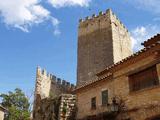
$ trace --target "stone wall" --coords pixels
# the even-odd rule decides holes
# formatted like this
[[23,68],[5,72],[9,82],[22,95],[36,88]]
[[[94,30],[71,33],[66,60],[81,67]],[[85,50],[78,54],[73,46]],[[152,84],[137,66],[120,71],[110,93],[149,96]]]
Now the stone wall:
[[58,110],[59,108],[58,101],[59,103],[58,99],[54,99],[46,98],[44,99],[39,101],[39,104],[36,105],[36,108],[34,108],[33,116],[33,120],[58,120]]
[[4,120],[4,111],[1,111],[0,109],[0,120]]
[[5,115],[8,113],[8,110],[2,106],[0,104],[0,120],[4,120]]
[[131,41],[130,35],[127,29],[114,13],[113,12],[110,19],[111,19],[112,30],[113,48],[113,55],[114,63],[116,63],[125,58],[131,55],[132,54],[132,50]]
[[45,69],[41,69],[40,67],[37,68],[36,81],[35,94],[35,98],[37,94],[40,95],[41,99],[43,99],[49,97],[56,97],[63,93],[71,93],[72,91],[75,87],[74,85],[69,82],[66,81],[56,77],[55,75],[48,73],[47,72]]
[[[75,118],[75,110],[76,106],[75,107],[76,103],[75,105],[76,100],[75,95],[69,94],[63,94],[58,97],[56,98],[46,98],[42,100],[40,100],[39,105],[35,110],[33,116],[33,120],[74,120]],[[74,119],[68,119],[70,118],[74,118]]]
[[49,120],[49,118],[51,118],[55,116],[54,111],[55,105],[54,107],[55,100],[59,98],[62,94],[70,94],[72,97],[72,92],[75,88],[76,87],[72,84],[55,76],[51,74],[46,72],[46,70],[42,69],[39,66],[37,69],[36,79],[35,94],[33,109],[33,119],[36,120]]
[[87,16],[85,20],[80,20],[79,26],[78,39],[78,57],[77,78],[77,84],[78,86],[83,84],[88,81],[92,80],[96,78],[95,74],[100,71],[104,69],[105,69],[105,67],[119,61],[124,58],[132,54],[131,46],[131,42],[130,37],[128,31],[115,15],[113,14],[111,10],[107,10],[105,13],[101,12],[100,12],[98,16],[94,15],[91,18]]
[[76,96],[71,94],[62,94],[60,100],[60,105],[59,116],[59,120],[74,120],[76,116]]
[[[109,79],[105,79],[78,91],[77,92],[77,97],[78,115],[78,119],[80,119],[87,116],[94,115],[105,112],[105,111],[109,111],[109,108],[106,106],[102,106],[101,99],[101,91],[107,89],[109,93],[109,104],[111,104],[113,96],[118,96],[124,100],[128,110],[128,114],[131,118],[131,120],[145,120],[145,119],[153,117],[157,115],[160,115],[160,108],[159,110],[160,102],[160,94],[159,96],[160,90],[160,85],[153,87],[141,90],[134,92],[130,92],[129,88],[128,75],[132,74],[156,64],[158,76],[160,77],[160,66],[159,62],[155,58],[154,54],[151,51],[149,56],[144,58],[138,57],[141,60],[136,60],[136,62],[134,62],[135,58],[132,62],[132,64],[128,65],[122,69],[118,70],[117,71],[113,73],[113,78]],[[95,110],[91,110],[91,98],[93,98],[94,97],[98,98],[97,99],[97,106]]]

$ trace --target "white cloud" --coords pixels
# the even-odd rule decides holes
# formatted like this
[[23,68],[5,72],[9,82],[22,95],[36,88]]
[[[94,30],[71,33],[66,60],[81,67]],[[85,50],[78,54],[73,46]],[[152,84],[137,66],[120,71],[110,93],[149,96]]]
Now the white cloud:
[[137,27],[131,31],[132,46],[132,49],[133,47],[134,51],[137,51],[143,47],[142,45],[141,47],[141,43],[142,43],[148,39],[152,37],[158,33],[160,32],[160,27],[157,25],[149,25],[145,26],[141,26]]
[[[29,32],[29,29],[33,26],[41,23],[45,21],[49,21],[53,26],[54,31],[54,35],[58,35],[61,33],[58,27],[59,23],[58,19],[52,16],[51,15],[50,11],[43,7],[41,0],[0,0],[0,17],[3,23],[10,27],[17,28],[25,32]],[[58,7],[75,6],[79,6],[83,7],[84,6],[88,6],[91,0],[47,0],[52,6],[58,8]]]
[[58,19],[52,17],[52,22],[53,26],[58,26],[60,22],[59,23]]
[[28,32],[30,27],[34,26],[33,25],[41,23],[47,20],[52,22],[53,26],[57,26],[59,23],[57,19],[51,16],[49,11],[43,7],[40,3],[40,0],[0,0],[0,15],[2,19],[2,20],[6,25],[11,27],[18,28],[25,32]]
[[59,29],[55,29],[53,33],[56,37],[57,36],[61,34],[60,30]]
[[52,18],[52,24],[54,27],[54,31],[53,32],[55,36],[57,36],[61,34],[60,30],[59,30],[58,26],[60,22],[55,18]]
[[132,46],[134,50],[135,51],[136,51],[142,48],[141,43],[150,38],[156,34],[160,32],[160,24],[159,26],[158,22],[160,19],[159,14],[160,16],[160,9],[159,4],[160,6],[160,0],[133,0],[129,1],[131,0],[125,0],[128,2],[132,4],[138,9],[144,9],[142,10],[148,11],[156,15],[157,17],[156,16],[153,20],[153,22],[156,22],[156,24],[154,24],[143,26],[139,26],[134,29],[131,31],[132,41],[133,46]]
[[91,1],[92,0],[48,0],[49,2],[50,3],[51,3],[53,7],[57,8],[69,6],[76,6],[87,7]]
[[148,10],[148,11],[158,14],[160,13],[160,9],[159,4],[160,6],[160,0],[132,0],[127,2],[133,3],[136,7],[138,7],[140,9]]
[[59,29],[59,25],[60,21],[59,23],[58,19],[52,17],[51,20],[52,24],[54,27],[54,31],[53,32],[55,36],[57,36],[61,34],[61,31]]

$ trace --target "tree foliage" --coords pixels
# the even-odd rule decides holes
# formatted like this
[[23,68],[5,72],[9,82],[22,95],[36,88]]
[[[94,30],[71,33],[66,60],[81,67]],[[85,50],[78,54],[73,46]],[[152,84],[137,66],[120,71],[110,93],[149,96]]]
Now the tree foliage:
[[30,114],[29,108],[30,104],[28,99],[22,91],[21,89],[17,88],[14,91],[14,92],[9,91],[8,94],[1,94],[0,96],[2,99],[2,106],[8,109],[8,114],[5,118],[5,120],[29,120]]

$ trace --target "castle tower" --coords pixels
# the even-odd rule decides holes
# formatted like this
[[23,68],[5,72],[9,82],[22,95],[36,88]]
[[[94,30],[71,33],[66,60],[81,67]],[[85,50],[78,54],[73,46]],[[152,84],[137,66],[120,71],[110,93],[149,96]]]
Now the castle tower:
[[51,74],[47,74],[47,71],[43,69],[42,69],[39,67],[37,67],[36,78],[35,94],[35,98],[37,94],[38,95],[42,98],[41,99],[49,97],[51,86]]
[[120,21],[113,13],[109,8],[105,13],[101,12],[100,12],[98,16],[94,15],[90,18],[91,17],[86,17],[85,21],[81,19],[79,24],[78,39],[78,56],[77,77],[77,84],[78,86],[83,84],[88,81],[92,80],[96,78],[96,73],[101,71],[102,70],[107,66],[115,63],[128,56],[132,54],[131,43],[130,36],[127,29],[124,26]]

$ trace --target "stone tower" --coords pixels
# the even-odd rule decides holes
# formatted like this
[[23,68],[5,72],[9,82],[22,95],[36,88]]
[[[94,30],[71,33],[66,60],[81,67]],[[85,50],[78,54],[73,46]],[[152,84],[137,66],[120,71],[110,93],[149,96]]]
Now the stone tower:
[[96,78],[96,73],[101,71],[102,70],[107,66],[115,63],[132,54],[131,41],[130,36],[127,29],[125,27],[110,9],[108,9],[105,13],[101,12],[100,12],[98,16],[94,15],[90,18],[91,17],[86,17],[85,21],[81,19],[79,24],[78,39],[78,56],[77,77],[77,84],[78,86],[83,84],[88,81],[92,80]]

